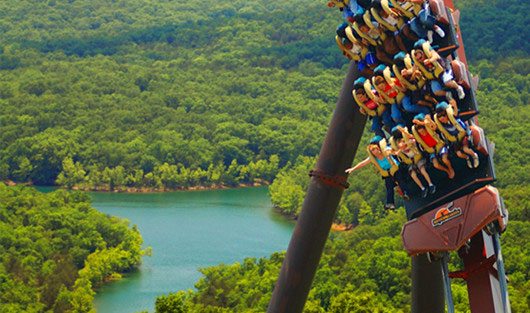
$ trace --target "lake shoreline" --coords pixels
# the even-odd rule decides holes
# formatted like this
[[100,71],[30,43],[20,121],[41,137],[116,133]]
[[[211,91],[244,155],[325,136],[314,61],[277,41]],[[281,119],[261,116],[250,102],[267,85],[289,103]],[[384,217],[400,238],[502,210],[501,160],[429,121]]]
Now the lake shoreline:
[[[138,187],[129,187],[121,189],[116,189],[112,190],[109,188],[104,187],[88,188],[82,188],[75,186],[69,189],[63,186],[46,186],[34,185],[31,183],[17,183],[13,181],[3,181],[8,186],[21,186],[44,187],[54,187],[71,190],[90,192],[113,193],[133,194],[138,193],[142,194],[157,193],[162,193],[180,191],[198,191],[223,190],[267,186],[271,184],[265,181],[243,184],[243,183],[236,186],[221,185],[201,186],[184,187],[174,188],[160,188]],[[345,232],[353,229],[353,225],[337,224],[333,223],[331,226],[331,230],[337,232]],[[298,217],[294,215],[282,213],[280,209],[274,206],[273,205],[273,210],[288,220],[296,221]]]
[[129,193],[91,193],[92,207],[103,213],[126,219],[140,231],[144,240],[144,246],[152,246],[152,256],[142,258],[142,264],[137,271],[122,275],[122,279],[103,285],[97,290],[93,304],[97,311],[102,313],[147,311],[154,312],[156,297],[180,290],[193,289],[195,285],[203,276],[198,269],[217,266],[223,264],[243,263],[246,258],[265,258],[276,252],[285,250],[292,235],[293,223],[271,212],[270,198],[266,187],[260,188],[239,188],[194,192],[177,192],[137,194]]
[[[352,224],[340,224],[332,223],[331,228],[332,231],[339,232],[343,232],[352,230],[355,226]],[[275,206],[273,206],[273,210],[280,215],[289,220],[295,221],[296,222],[298,218],[298,216],[291,214],[287,214],[283,213],[279,207]]]
[[9,180],[2,182],[11,187],[17,186],[40,187],[54,187],[67,190],[91,192],[114,193],[160,193],[180,191],[198,191],[219,190],[236,189],[240,188],[257,187],[267,186],[271,184],[266,181],[258,181],[251,183],[241,183],[235,186],[230,185],[216,184],[205,186],[199,186],[181,187],[171,188],[163,187],[165,188],[145,187],[131,187],[111,188],[107,186],[87,187],[74,186],[70,188],[64,186],[52,185],[36,185],[31,182],[19,183]]

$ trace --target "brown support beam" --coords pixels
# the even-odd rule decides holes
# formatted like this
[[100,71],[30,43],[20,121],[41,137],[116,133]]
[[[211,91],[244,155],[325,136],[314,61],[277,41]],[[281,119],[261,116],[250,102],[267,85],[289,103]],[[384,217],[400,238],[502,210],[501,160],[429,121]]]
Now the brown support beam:
[[[268,313],[295,313],[302,312],[331,227],[332,221],[343,192],[342,188],[334,186],[317,177],[312,177],[302,208],[301,212],[288,247],[285,259],[268,308]],[[353,82],[359,75],[356,65],[352,63],[343,84],[341,92],[324,142],[322,146],[316,167],[317,173],[324,173],[329,177],[343,177],[347,175],[343,172],[351,165],[358,147],[367,118],[359,112],[352,96]]]
[[442,260],[435,260],[429,261],[426,254],[423,254],[412,257],[412,304],[411,313],[445,313],[444,285],[443,281]]
[[469,248],[463,248],[459,250],[459,254],[463,261],[464,265],[464,271],[470,273],[466,279],[471,312],[476,313],[502,313],[509,312],[509,309],[505,311],[502,297],[501,282],[498,276],[497,271],[489,260],[493,257],[496,257],[491,236],[481,232],[472,237]]

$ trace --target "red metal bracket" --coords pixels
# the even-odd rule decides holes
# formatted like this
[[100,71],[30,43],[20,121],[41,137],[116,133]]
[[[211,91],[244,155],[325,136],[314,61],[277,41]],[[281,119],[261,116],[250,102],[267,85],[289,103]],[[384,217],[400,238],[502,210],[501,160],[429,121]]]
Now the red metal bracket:
[[326,185],[336,188],[346,189],[349,187],[349,183],[347,182],[347,178],[346,176],[334,175],[330,175],[320,170],[316,169],[310,171],[309,174],[310,177],[314,177],[318,179],[323,183]]
[[466,280],[468,279],[468,277],[475,273],[482,271],[489,270],[493,265],[496,261],[496,257],[497,256],[493,255],[492,256],[475,266],[466,270],[462,270],[449,273],[448,277],[453,278],[460,278]]

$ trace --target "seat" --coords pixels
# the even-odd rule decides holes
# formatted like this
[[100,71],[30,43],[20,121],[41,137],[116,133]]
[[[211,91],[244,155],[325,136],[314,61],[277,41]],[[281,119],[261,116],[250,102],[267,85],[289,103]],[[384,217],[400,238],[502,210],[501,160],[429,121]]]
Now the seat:
[[[392,0],[390,0],[390,2],[394,8],[395,8],[400,11],[403,15],[410,19],[416,16],[422,8],[421,9],[421,5],[406,1]],[[388,7],[389,7],[388,2],[388,0],[382,0],[381,3],[383,7],[383,8]]]
[[[421,88],[425,85],[425,79],[421,78],[414,82],[412,82],[406,79],[402,76],[400,68],[395,64],[392,67],[392,71],[395,76],[400,82],[400,83],[404,86],[409,90],[413,91],[417,90]],[[409,54],[406,54],[404,60],[405,67],[408,69],[412,69],[413,68],[412,64],[412,60]],[[386,75],[390,75],[390,73],[388,74],[384,74]],[[387,76],[385,76],[386,80]]]
[[361,59],[360,55],[358,54],[353,54],[351,50],[344,46],[342,38],[337,35],[336,35],[335,39],[337,44],[339,48],[345,56],[349,59],[356,61],[360,61]]
[[[415,49],[411,50],[411,55],[415,65],[420,69],[426,79],[430,80],[437,79],[440,74],[444,72],[444,70],[440,63],[436,61],[432,63],[433,69],[429,70],[422,62],[418,61],[415,55]],[[432,49],[430,44],[428,41],[424,41],[421,46],[421,48],[426,58],[432,58]]]
[[[373,94],[368,80],[366,80],[363,85],[364,90],[368,97],[376,103],[378,104],[377,109],[375,110],[370,109],[361,101],[359,99],[356,93],[355,92],[355,88],[352,92],[353,97],[358,106],[363,109],[364,112],[369,116],[373,117],[382,115],[386,108],[385,108],[384,104],[379,103]],[[368,84],[365,82],[368,81]]]
[[469,90],[471,87],[471,81],[469,73],[464,63],[458,60],[455,60],[451,61],[451,68],[452,68],[455,79],[455,81],[459,83],[464,88]]
[[449,16],[443,0],[429,0],[429,6],[432,13],[436,18],[437,21],[444,24],[448,25],[450,22]]

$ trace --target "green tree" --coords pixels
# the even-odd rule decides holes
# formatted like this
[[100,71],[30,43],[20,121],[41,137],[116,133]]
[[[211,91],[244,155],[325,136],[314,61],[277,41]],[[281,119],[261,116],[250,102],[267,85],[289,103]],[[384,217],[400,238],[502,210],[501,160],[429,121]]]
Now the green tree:
[[85,181],[85,177],[86,173],[82,166],[79,162],[74,163],[72,158],[68,157],[63,160],[62,165],[62,170],[59,174],[56,181],[57,184],[70,188],[77,186],[81,184]]

